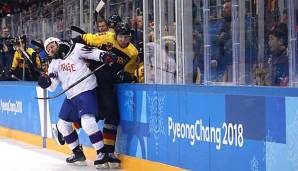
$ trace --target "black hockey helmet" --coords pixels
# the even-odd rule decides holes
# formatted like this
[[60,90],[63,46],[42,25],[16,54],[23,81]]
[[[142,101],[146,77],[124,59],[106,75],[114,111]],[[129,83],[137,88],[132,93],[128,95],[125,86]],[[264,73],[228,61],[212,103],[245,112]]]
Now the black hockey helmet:
[[115,30],[116,35],[127,35],[131,36],[131,31],[128,25],[129,24],[127,24],[123,22],[120,22],[116,25]]
[[111,16],[110,17],[107,22],[109,28],[113,28],[118,24],[116,23],[122,22],[122,20],[120,16],[115,14]]

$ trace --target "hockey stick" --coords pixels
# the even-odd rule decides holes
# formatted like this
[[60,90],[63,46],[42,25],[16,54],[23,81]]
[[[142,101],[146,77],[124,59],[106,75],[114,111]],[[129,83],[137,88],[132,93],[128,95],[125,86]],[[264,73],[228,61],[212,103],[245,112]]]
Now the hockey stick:
[[106,2],[103,0],[101,0],[98,4],[95,10],[98,14],[99,13],[105,4]]
[[52,99],[56,98],[60,96],[75,86],[90,76],[100,69],[104,67],[107,64],[102,64],[102,65],[93,70],[92,72],[86,75],[75,82],[67,88],[61,92],[53,96],[45,97],[35,97],[35,99]]
[[21,81],[23,80],[19,78],[13,74],[11,74],[11,78],[19,81]]
[[31,44],[32,44],[44,50],[45,50],[44,47],[44,45],[40,43],[35,40],[31,40]]
[[[86,34],[88,33],[79,27],[75,26],[71,26],[70,29],[71,30],[81,34]],[[95,10],[96,13],[99,13],[102,9],[105,4],[105,1],[103,0],[101,0],[98,4]]]
[[25,51],[24,49],[20,48],[20,50],[24,56],[28,59],[31,64],[33,64],[33,62],[29,56]]
[[69,28],[73,31],[77,32],[81,34],[85,34],[88,32],[86,32],[82,29],[76,26],[72,26]]

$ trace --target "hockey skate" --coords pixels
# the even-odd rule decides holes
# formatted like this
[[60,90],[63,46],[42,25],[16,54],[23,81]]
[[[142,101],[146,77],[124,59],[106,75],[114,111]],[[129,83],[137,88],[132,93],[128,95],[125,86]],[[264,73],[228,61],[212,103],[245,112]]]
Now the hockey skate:
[[70,157],[69,156],[66,160],[66,162],[69,164],[77,165],[81,166],[85,166],[87,165],[86,158],[84,154],[81,146],[80,146],[75,149],[74,150]]
[[108,164],[110,169],[115,169],[120,168],[120,162],[121,162],[116,156],[114,153],[110,153],[106,154],[108,155]]
[[98,154],[97,155],[95,162],[94,160],[94,164],[96,168],[97,169],[102,170],[107,169],[109,168],[108,161],[108,154],[106,153],[100,153]]
[[52,133],[53,137],[57,144],[62,146],[63,145],[65,144],[65,141],[63,136],[59,131],[57,127],[57,124],[53,125],[52,126]]

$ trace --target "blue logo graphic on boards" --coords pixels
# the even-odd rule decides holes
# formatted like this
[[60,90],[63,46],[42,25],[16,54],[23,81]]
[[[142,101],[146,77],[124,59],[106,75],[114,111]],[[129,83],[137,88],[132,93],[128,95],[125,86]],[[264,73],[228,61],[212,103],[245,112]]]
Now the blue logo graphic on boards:
[[153,135],[155,143],[156,152],[158,152],[159,144],[159,140],[162,135],[165,135],[165,129],[163,124],[164,122],[162,115],[163,113],[165,103],[164,102],[165,96],[160,97],[157,92],[153,92],[153,95],[148,95],[147,99],[148,103],[150,116],[149,123],[149,129],[150,135]]

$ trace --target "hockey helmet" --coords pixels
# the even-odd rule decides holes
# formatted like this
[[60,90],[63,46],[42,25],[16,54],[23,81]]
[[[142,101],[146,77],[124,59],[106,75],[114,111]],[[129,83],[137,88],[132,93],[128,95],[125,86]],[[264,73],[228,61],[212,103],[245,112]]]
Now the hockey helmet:
[[110,17],[107,22],[108,26],[108,27],[113,28],[118,24],[116,23],[122,22],[122,20],[120,16],[115,14],[111,16]]
[[127,35],[131,36],[131,31],[128,25],[129,24],[123,23],[125,22],[121,22],[117,24],[115,28],[115,31],[116,35]]
[[61,43],[61,40],[57,38],[53,37],[50,37],[47,39],[46,40],[44,43],[44,47],[46,52],[49,53],[47,50],[47,47],[50,43],[55,42],[56,42],[58,45],[60,41]]

